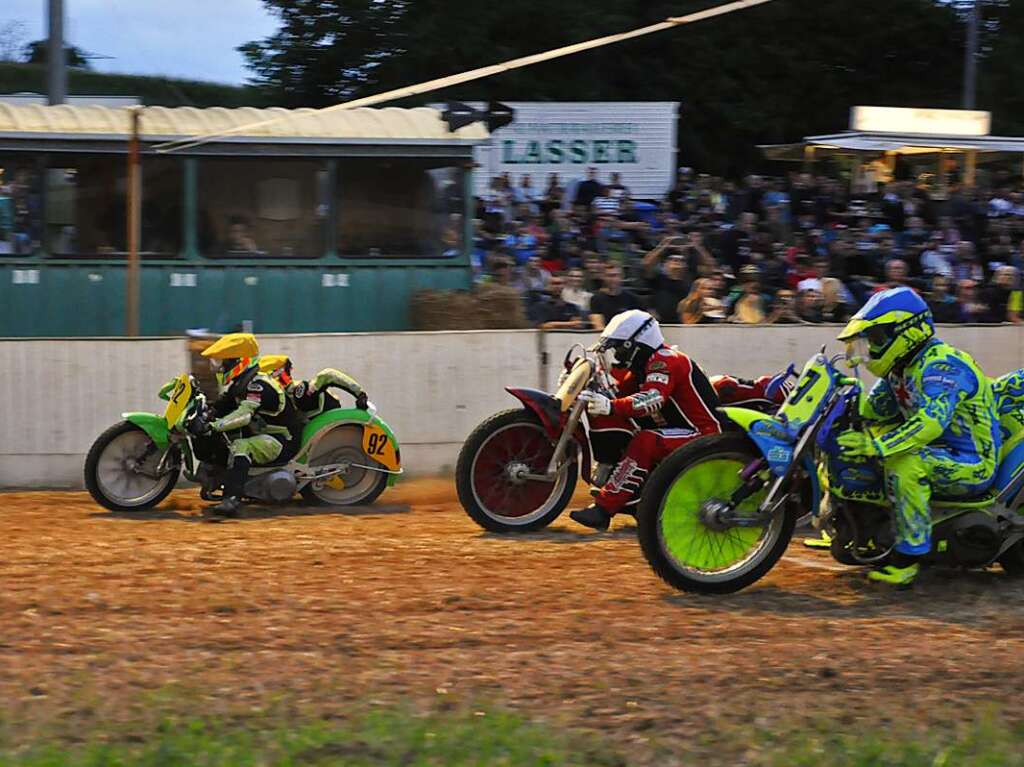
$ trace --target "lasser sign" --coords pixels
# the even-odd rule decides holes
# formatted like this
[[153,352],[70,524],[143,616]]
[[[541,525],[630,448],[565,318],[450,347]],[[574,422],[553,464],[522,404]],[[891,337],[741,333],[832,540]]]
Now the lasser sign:
[[637,141],[630,138],[597,138],[593,139],[560,137],[544,140],[535,136],[545,133],[556,133],[564,135],[574,131],[606,135],[613,132],[628,135],[638,127],[633,123],[613,124],[589,124],[571,125],[559,123],[543,123],[532,126],[523,126],[526,130],[536,135],[525,139],[503,138],[500,143],[502,164],[527,165],[572,163],[579,164],[637,164],[639,154]]
[[585,176],[587,167],[597,167],[600,180],[609,181],[612,172],[617,172],[636,198],[660,198],[672,186],[676,164],[676,130],[679,104],[673,102],[505,102],[515,113],[514,122],[492,132],[490,143],[477,147],[476,194],[485,194],[494,176],[508,173],[517,186],[523,174],[529,174],[534,187],[542,192],[551,173],[557,173],[563,185]]

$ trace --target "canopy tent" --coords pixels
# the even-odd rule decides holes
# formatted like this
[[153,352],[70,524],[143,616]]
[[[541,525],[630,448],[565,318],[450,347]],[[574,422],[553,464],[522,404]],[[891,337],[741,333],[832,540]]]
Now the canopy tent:
[[912,134],[872,133],[848,131],[840,133],[806,137],[802,142],[788,144],[758,145],[768,159],[800,161],[806,159],[807,150],[836,150],[907,154],[933,153],[946,151],[963,152],[969,151],[986,152],[1024,153],[1024,138],[993,136],[970,137]]
[[475,123],[452,133],[436,108],[362,108],[329,113],[316,109],[250,108],[134,107],[13,105],[0,103],[0,143],[29,139],[126,141],[131,136],[133,112],[140,114],[139,135],[144,142],[152,142],[217,132],[230,133],[217,139],[217,143],[398,144],[432,144],[465,145],[486,141],[489,135],[483,124]]

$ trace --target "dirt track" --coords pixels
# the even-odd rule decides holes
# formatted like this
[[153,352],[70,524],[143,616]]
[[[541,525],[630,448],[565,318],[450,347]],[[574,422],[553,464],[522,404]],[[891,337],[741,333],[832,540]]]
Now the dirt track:
[[260,706],[283,695],[298,706],[325,713],[351,700],[476,701],[512,706],[528,715],[600,728],[620,744],[641,746],[652,736],[687,739],[702,730],[755,714],[760,724],[799,717],[807,710],[875,720],[878,699],[895,694],[904,706],[947,722],[964,700],[1006,702],[1020,711],[1024,686],[1024,587],[996,572],[951,578],[930,572],[912,592],[879,592],[823,555],[793,546],[783,563],[758,586],[730,598],[699,598],[675,593],[653,576],[639,553],[631,520],[618,522],[609,535],[589,534],[563,517],[550,531],[521,538],[485,535],[461,512],[448,482],[411,482],[385,493],[374,508],[353,512],[307,509],[251,511],[248,519],[217,525],[198,523],[199,498],[193,492],[177,492],[155,513],[137,516],[107,514],[82,493],[19,493],[0,495],[0,698],[14,719],[115,716],[156,688],[175,684],[217,704]]

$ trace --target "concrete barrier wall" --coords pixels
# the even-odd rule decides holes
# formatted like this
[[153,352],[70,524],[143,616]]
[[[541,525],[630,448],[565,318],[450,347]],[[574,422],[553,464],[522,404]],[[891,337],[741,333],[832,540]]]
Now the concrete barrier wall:
[[[533,331],[477,331],[467,332],[297,335],[261,336],[263,352],[290,354],[297,374],[306,378],[325,366],[339,367],[361,381],[402,443],[404,463],[409,474],[450,473],[463,440],[480,420],[493,413],[517,404],[503,389],[507,385],[552,389],[565,352],[572,343],[591,344],[596,333],[540,333]],[[84,456],[95,437],[128,410],[162,410],[163,404],[155,395],[162,384],[188,366],[183,339],[137,340],[73,340],[0,340],[4,372],[0,377],[0,487],[61,487],[81,485]],[[837,327],[709,327],[666,327],[666,338],[693,356],[709,374],[724,372],[751,377],[780,369],[791,362],[801,363],[824,344],[838,353]],[[1024,327],[943,327],[941,337],[970,351],[991,377],[1024,366]]]

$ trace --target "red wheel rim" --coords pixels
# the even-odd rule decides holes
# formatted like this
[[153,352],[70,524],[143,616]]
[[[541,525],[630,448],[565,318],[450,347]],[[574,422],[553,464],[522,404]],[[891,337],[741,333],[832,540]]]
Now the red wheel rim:
[[555,447],[539,425],[513,424],[490,435],[477,453],[472,470],[472,485],[477,499],[488,514],[509,518],[519,518],[533,514],[543,507],[552,496],[556,481],[531,480],[515,482],[508,472],[509,465],[519,463],[525,465],[531,473],[545,473]]

